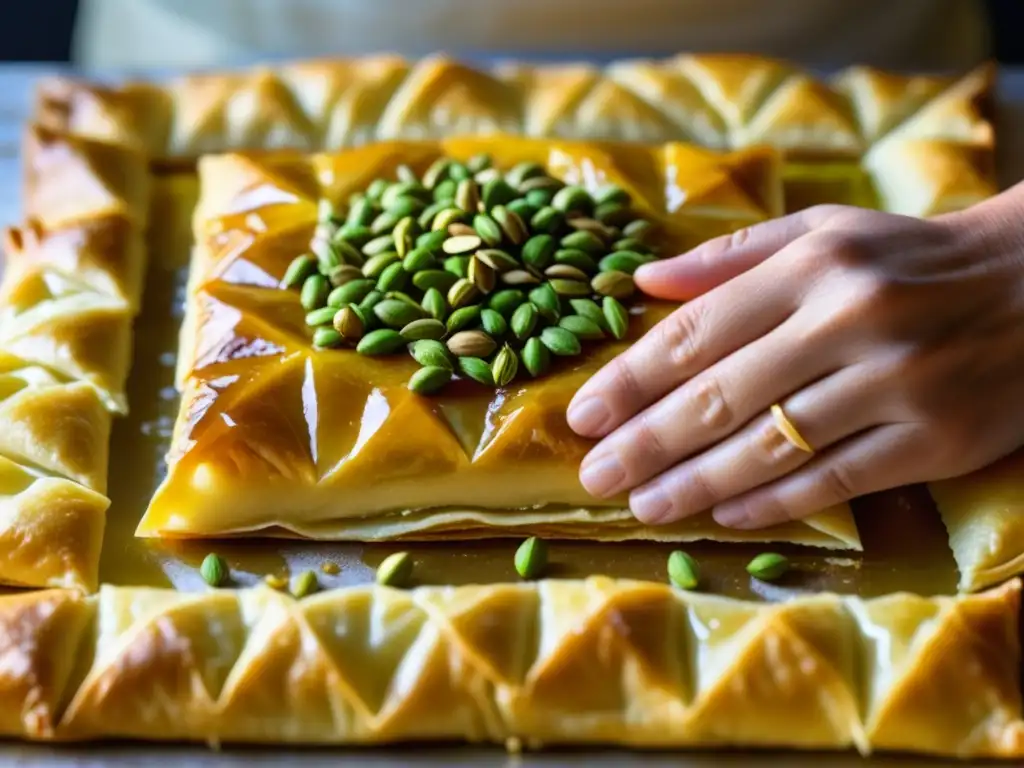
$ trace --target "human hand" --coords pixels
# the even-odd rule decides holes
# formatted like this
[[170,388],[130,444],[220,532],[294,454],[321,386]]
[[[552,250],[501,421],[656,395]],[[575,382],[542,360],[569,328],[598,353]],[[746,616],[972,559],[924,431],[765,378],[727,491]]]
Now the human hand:
[[[682,256],[640,268],[636,284],[651,297],[688,302],[588,381],[569,404],[568,424],[581,435],[601,439],[581,465],[580,482],[595,497],[609,497],[630,490],[630,508],[643,523],[669,523],[711,508],[718,523],[734,528],[757,528],[799,518],[865,493],[963,474],[995,461],[1024,442],[1024,188],[969,211],[927,221],[839,206],[818,207],[709,242]],[[803,451],[784,437],[769,412],[776,402],[815,452]]]

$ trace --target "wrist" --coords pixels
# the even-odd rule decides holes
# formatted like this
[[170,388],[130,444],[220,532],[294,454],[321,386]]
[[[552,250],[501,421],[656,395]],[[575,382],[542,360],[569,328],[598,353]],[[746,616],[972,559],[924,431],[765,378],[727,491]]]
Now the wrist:
[[964,251],[978,253],[981,259],[995,259],[1014,270],[1019,282],[1024,283],[1024,182],[999,195],[962,211],[938,217],[933,221],[947,228],[953,238]]

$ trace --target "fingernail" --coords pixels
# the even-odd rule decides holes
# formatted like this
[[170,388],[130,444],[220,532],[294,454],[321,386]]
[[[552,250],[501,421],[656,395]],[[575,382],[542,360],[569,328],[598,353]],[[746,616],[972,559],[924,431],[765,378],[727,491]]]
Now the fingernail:
[[611,415],[608,409],[601,400],[595,397],[589,397],[577,403],[573,402],[568,409],[567,416],[571,428],[578,433],[585,435],[594,435],[600,433],[605,426],[610,422]]
[[713,518],[715,522],[724,527],[735,528],[746,528],[751,527],[751,519],[745,507],[737,505],[718,508],[713,511]]
[[601,498],[613,495],[620,489],[626,478],[626,472],[621,463],[613,455],[603,455],[593,460],[585,461],[580,470],[580,480],[587,492],[596,497]]
[[665,522],[673,507],[672,502],[664,492],[657,486],[649,486],[641,490],[633,492],[630,497],[630,508],[636,518],[646,524],[656,524]]

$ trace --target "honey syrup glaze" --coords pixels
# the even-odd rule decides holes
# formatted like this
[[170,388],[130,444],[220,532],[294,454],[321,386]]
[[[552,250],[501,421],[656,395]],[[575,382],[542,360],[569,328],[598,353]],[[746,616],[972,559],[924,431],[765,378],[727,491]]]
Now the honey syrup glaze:
[[[130,415],[115,423],[110,474],[110,506],[101,569],[102,581],[122,585],[172,586],[184,590],[207,589],[198,567],[208,552],[216,552],[228,560],[234,586],[254,585],[269,575],[284,576],[308,569],[316,571],[322,589],[372,581],[376,567],[390,552],[411,551],[415,562],[414,584],[449,584],[482,583],[517,580],[512,557],[519,541],[512,539],[428,543],[353,544],[282,539],[168,540],[135,538],[135,529],[165,471],[165,458],[178,405],[174,369],[191,242],[189,220],[199,192],[195,174],[180,173],[156,178],[152,224],[148,239],[150,259],[143,310],[136,322],[134,360],[128,389]],[[694,543],[682,546],[702,565],[702,589],[730,596],[767,600],[783,599],[797,592],[831,591],[869,596],[904,590],[924,594],[954,593],[956,572],[945,531],[924,488],[906,488],[857,500],[853,506],[864,546],[864,553],[831,552],[783,545]],[[578,577],[599,574],[625,578],[666,580],[666,557],[677,545],[639,542],[601,543],[552,541],[549,577]],[[789,556],[795,568],[780,582],[769,584],[750,579],[743,568],[750,559],[761,551],[777,551]]]

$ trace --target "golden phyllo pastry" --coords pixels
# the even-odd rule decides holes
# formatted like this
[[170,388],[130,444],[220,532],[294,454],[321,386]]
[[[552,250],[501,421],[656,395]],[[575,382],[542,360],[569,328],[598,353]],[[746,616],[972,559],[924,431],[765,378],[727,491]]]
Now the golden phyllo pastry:
[[139,527],[140,535],[204,536],[251,531],[329,539],[453,538],[529,532],[606,540],[628,539],[765,538],[836,547],[860,546],[848,507],[836,507],[808,520],[753,534],[724,530],[703,516],[666,528],[639,526],[620,499],[601,503],[585,494],[577,478],[579,463],[591,444],[570,432],[564,414],[570,398],[586,378],[672,309],[655,303],[638,304],[623,341],[603,340],[535,379],[525,373],[497,390],[464,380],[428,397],[405,385],[418,367],[409,356],[371,357],[346,349],[320,349],[305,322],[300,293],[280,288],[290,263],[309,246],[317,222],[318,200],[346,201],[378,178],[393,179],[400,164],[421,173],[442,156],[463,161],[486,152],[498,170],[531,160],[558,179],[593,190],[612,183],[629,192],[634,209],[660,228],[659,246],[667,253],[678,253],[706,239],[772,217],[781,210],[777,155],[768,149],[721,155],[685,144],[654,147],[501,138],[430,143],[386,143],[336,155],[267,157],[229,156],[204,158],[200,167],[202,192],[195,219],[196,249],[191,270],[188,314],[182,335],[179,375],[184,397],[170,454],[170,470]]
[[951,756],[1015,758],[1024,756],[1024,735],[1019,688],[1019,584],[960,598],[925,598],[902,594],[868,601],[825,594],[779,605],[757,604],[675,591],[663,585],[597,578],[530,584],[418,588],[409,592],[373,586],[336,589],[301,601],[268,589],[218,590],[199,595],[160,590],[105,587],[91,599],[55,592],[0,598],[0,734],[59,739],[109,737],[223,742],[357,744],[429,740],[503,743],[512,738],[527,745],[606,744],[651,748],[730,746],[913,751]]
[[106,489],[112,415],[127,410],[124,389],[130,363],[132,321],[140,306],[144,263],[142,236],[148,214],[148,170],[145,156],[134,150],[36,127],[29,130],[24,150],[26,169],[25,204],[29,219],[24,226],[5,232],[5,268],[0,289],[0,583],[33,586],[61,586],[95,589],[107,506]]

